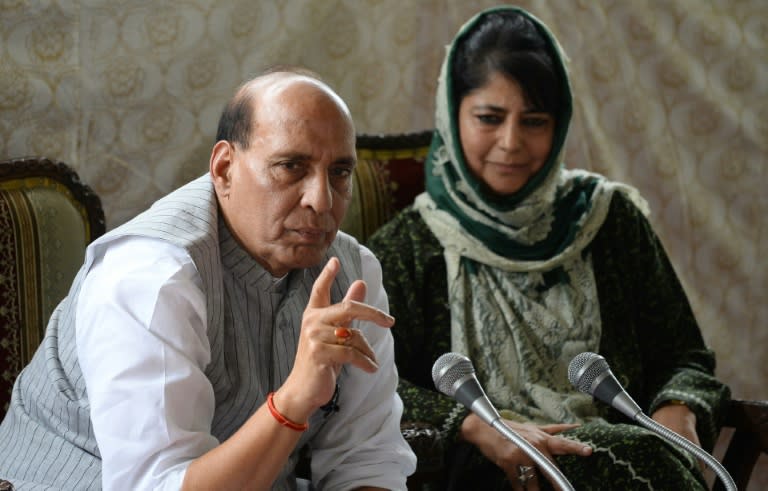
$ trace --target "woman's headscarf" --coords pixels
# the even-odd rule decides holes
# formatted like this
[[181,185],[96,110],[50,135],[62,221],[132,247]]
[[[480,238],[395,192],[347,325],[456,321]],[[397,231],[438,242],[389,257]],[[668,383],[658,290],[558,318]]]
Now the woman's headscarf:
[[[415,206],[444,248],[447,267],[453,350],[469,355],[491,399],[513,417],[544,422],[579,421],[594,413],[589,398],[575,391],[567,381],[566,369],[571,358],[582,351],[597,351],[600,335],[600,314],[590,256],[582,254],[605,220],[613,191],[620,189],[642,203],[635,190],[585,171],[566,169],[561,158],[572,113],[572,98],[562,49],[544,24],[524,10],[513,7],[498,7],[478,13],[462,27],[447,52],[439,77],[436,101],[436,128],[426,166],[426,192],[416,198]],[[560,78],[560,104],[550,154],[542,169],[516,193],[502,197],[494,195],[468,169],[459,138],[458,107],[461,103],[453,95],[452,69],[458,46],[492,13],[519,15],[531,21],[545,42]]]

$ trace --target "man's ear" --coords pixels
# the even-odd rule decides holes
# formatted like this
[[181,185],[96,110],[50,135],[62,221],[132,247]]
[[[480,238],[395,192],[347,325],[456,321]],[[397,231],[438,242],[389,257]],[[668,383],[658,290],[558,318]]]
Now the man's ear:
[[213,146],[209,164],[209,169],[212,180],[218,196],[221,198],[227,197],[230,189],[232,177],[232,169],[234,154],[233,148],[231,143],[225,140],[220,140]]

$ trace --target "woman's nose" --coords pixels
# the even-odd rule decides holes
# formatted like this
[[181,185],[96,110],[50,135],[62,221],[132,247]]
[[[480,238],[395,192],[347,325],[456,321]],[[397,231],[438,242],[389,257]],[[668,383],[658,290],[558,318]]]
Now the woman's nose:
[[514,151],[520,148],[521,144],[521,136],[518,126],[509,122],[508,124],[502,125],[499,129],[499,133],[498,141],[501,148],[507,151]]

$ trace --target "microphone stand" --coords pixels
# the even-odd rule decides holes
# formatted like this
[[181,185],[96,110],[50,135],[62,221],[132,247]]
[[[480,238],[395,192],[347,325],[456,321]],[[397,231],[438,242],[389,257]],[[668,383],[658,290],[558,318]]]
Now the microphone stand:
[[643,426],[658,434],[673,444],[683,448],[702,460],[713,470],[724,485],[727,490],[732,491],[737,491],[737,488],[732,478],[725,468],[711,455],[689,440],[675,432],[658,423],[640,411],[633,418]]
[[735,483],[725,468],[711,455],[684,437],[658,423],[644,414],[639,406],[623,388],[611,371],[603,356],[590,352],[583,352],[573,358],[569,365],[568,372],[569,381],[580,391],[602,401],[673,444],[683,448],[705,462],[716,474],[728,491],[738,491]]
[[520,448],[537,464],[539,469],[557,483],[560,489],[564,491],[575,491],[563,473],[537,449],[505,424],[499,413],[487,397],[475,375],[474,369],[470,361],[466,356],[455,353],[446,353],[436,360],[432,370],[433,380],[438,390],[446,395],[455,399]]
[[[628,393],[621,388],[609,369],[594,380],[596,388],[593,392],[593,396],[605,402],[607,400],[608,404],[628,416],[641,425],[667,440],[674,445],[681,447],[705,462],[716,474],[728,491],[738,491],[732,478],[725,468],[714,457],[692,442],[684,437],[662,425],[643,413],[641,409]],[[618,390],[614,398],[610,396]],[[602,384],[603,379],[609,383]]]

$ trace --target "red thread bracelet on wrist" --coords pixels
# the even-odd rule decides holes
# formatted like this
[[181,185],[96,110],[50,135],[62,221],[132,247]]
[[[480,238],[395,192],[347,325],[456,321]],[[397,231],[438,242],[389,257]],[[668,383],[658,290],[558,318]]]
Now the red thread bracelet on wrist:
[[273,398],[275,392],[270,392],[267,397],[267,405],[269,410],[272,415],[277,421],[278,423],[295,431],[304,431],[308,429],[308,423],[299,424],[294,422],[287,418],[278,411],[274,405]]

